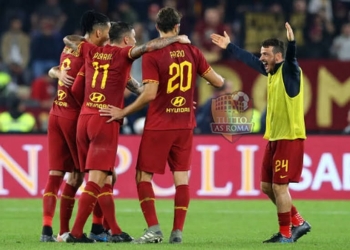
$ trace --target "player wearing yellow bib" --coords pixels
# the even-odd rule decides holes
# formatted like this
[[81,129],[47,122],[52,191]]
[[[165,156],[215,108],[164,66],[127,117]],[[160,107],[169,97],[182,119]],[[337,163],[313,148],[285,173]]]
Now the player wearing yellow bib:
[[264,241],[264,243],[289,243],[294,242],[311,230],[310,224],[304,220],[293,205],[289,189],[289,183],[294,182],[299,182],[303,166],[304,140],[306,138],[303,108],[303,98],[304,92],[302,71],[299,66],[296,57],[296,45],[293,32],[289,24],[285,24],[287,33],[288,45],[286,53],[284,49],[284,43],[277,39],[270,39],[263,41],[261,49],[261,56],[259,58],[231,43],[229,37],[225,31],[224,36],[212,33],[211,37],[214,44],[233,53],[236,58],[256,70],[260,73],[268,77],[267,88],[267,107],[265,139],[269,140],[265,152],[261,170],[261,189],[271,200],[276,205],[279,225],[279,232],[275,234],[269,239]]

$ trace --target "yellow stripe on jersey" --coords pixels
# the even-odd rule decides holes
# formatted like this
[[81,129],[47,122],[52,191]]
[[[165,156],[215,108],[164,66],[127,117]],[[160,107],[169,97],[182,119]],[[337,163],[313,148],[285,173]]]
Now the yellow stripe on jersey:
[[210,72],[212,69],[210,66],[201,76],[202,77],[206,74]]
[[146,79],[142,81],[143,84],[150,83],[160,84],[159,83],[159,81],[148,79]]

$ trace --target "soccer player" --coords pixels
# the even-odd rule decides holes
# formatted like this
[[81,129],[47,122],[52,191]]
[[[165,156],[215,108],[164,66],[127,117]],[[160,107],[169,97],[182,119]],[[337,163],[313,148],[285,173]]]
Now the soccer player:
[[[107,123],[108,118],[100,117],[99,110],[102,107],[106,107],[110,104],[119,107],[123,107],[124,97],[124,92],[130,73],[131,66],[134,60],[146,53],[163,47],[175,42],[189,43],[187,36],[175,36],[155,39],[139,46],[126,46],[123,48],[119,47],[121,41],[125,36],[121,33],[122,29],[117,25],[113,25],[110,30],[109,35],[111,44],[103,47],[98,47],[84,42],[80,47],[76,45],[80,42],[73,36],[69,36],[64,39],[66,44],[75,50],[79,48],[85,59],[85,88],[84,99],[80,115],[78,119],[77,134],[77,139],[79,159],[81,170],[89,172],[88,181],[79,200],[78,213],[67,242],[94,243],[83,232],[83,227],[97,200],[98,199],[105,218],[109,224],[112,236],[108,239],[112,242],[120,242],[124,241],[124,234],[116,223],[113,197],[110,195],[103,195],[111,193],[111,187],[104,184],[107,177],[113,170],[117,151],[120,122],[116,122]],[[129,35],[135,39],[135,33],[129,28]],[[128,241],[131,237],[128,235]]]
[[266,130],[264,136],[265,139],[269,140],[266,147],[261,170],[261,189],[271,200],[276,205],[279,225],[279,232],[269,239],[264,241],[264,243],[284,243],[295,242],[301,237],[311,230],[310,224],[302,218],[293,204],[289,191],[289,183],[294,182],[299,182],[303,166],[304,141],[306,138],[304,119],[303,100],[304,92],[303,75],[296,58],[296,44],[291,26],[287,22],[285,25],[288,42],[286,54],[284,50],[284,43],[276,39],[269,39],[262,42],[261,55],[259,58],[231,43],[229,37],[225,31],[224,36],[216,34],[211,35],[213,43],[230,52],[237,58],[260,73],[268,77],[267,100]]
[[[71,88],[65,86],[64,82],[69,85],[73,80],[84,63],[84,59],[80,50],[74,51],[66,46],[61,54],[60,63],[60,69],[53,69],[49,71],[50,76],[59,78],[57,95],[54,101],[50,112],[48,130],[49,168],[49,175],[43,196],[43,222],[42,235],[39,241],[46,242],[56,241],[53,236],[52,221],[55,211],[58,191],[60,187],[66,172],[70,173],[68,179],[61,195],[60,212],[60,232],[58,238],[59,241],[64,241],[68,237],[69,227],[69,221],[71,217],[75,200],[74,199],[76,193],[83,181],[84,173],[80,173],[76,142],[76,129],[77,121],[80,110],[80,106],[75,100],[71,92]],[[87,42],[92,43],[98,46],[102,46],[108,41],[109,37],[108,33],[110,26],[109,18],[104,15],[93,11],[88,11],[81,17],[81,26]]]
[[[162,241],[163,235],[157,218],[155,206],[155,196],[151,181],[154,174],[164,174],[167,161],[172,172],[176,189],[174,201],[174,219],[173,226],[169,241],[171,243],[181,243],[185,219],[190,200],[188,183],[191,160],[193,130],[196,124],[193,108],[193,101],[197,74],[204,78],[215,87],[223,87],[224,79],[215,72],[206,61],[202,53],[194,46],[186,44],[174,43],[160,50],[145,54],[142,59],[142,67],[144,90],[138,98],[131,104],[123,109],[111,106],[100,110],[101,116],[110,116],[109,121],[122,118],[139,110],[149,103],[144,130],[139,150],[136,171],[137,190],[142,211],[148,226],[143,236],[135,240],[134,243],[157,243]],[[175,9],[167,7],[160,10],[157,15],[156,25],[161,38],[168,38],[179,34],[181,16]]]

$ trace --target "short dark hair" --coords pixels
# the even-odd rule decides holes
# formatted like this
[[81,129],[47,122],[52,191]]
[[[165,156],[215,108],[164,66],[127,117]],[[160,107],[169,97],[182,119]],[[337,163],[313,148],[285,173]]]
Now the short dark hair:
[[174,9],[170,7],[161,8],[157,15],[156,22],[157,26],[159,30],[165,33],[171,31],[175,26],[176,25],[180,23],[182,15]]
[[117,42],[117,43],[121,42],[126,33],[131,32],[131,31],[133,28],[133,26],[125,22],[119,21],[117,22],[111,22],[111,27],[109,31],[110,42],[113,43],[113,42]]
[[101,13],[97,12],[93,10],[89,10],[84,13],[81,18],[81,22],[80,22],[83,35],[87,33],[91,33],[92,32],[94,27],[98,25],[107,26],[107,25],[110,21],[108,17]]
[[271,46],[273,47],[273,52],[274,54],[278,53],[282,53],[282,58],[286,57],[285,56],[285,47],[284,42],[275,38],[271,38],[271,39],[264,40],[262,43],[262,47],[267,48]]

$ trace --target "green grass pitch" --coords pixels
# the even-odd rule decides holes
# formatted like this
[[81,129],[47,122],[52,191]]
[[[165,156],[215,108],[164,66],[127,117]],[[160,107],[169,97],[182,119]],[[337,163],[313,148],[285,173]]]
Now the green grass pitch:
[[[173,201],[158,199],[156,203],[160,224],[165,237],[163,243],[159,244],[136,245],[124,243],[120,244],[105,243],[87,244],[47,243],[39,242],[41,231],[41,214],[42,208],[40,199],[0,199],[0,249],[38,250],[71,249],[183,249],[221,249],[254,250],[266,249],[333,250],[350,249],[350,225],[349,221],[350,211],[350,201],[303,201],[299,200],[294,202],[301,213],[312,225],[312,231],[294,244],[262,244],[262,242],[278,230],[275,208],[268,200],[243,200],[239,201],[203,200],[192,200],[189,209],[186,221],[183,239],[184,243],[180,245],[171,245],[167,243],[172,224],[173,214]],[[116,200],[117,218],[122,229],[135,237],[139,237],[146,226],[137,200]],[[54,220],[54,235],[58,230],[58,208]],[[85,228],[86,233],[90,231],[91,221],[89,218]]]

